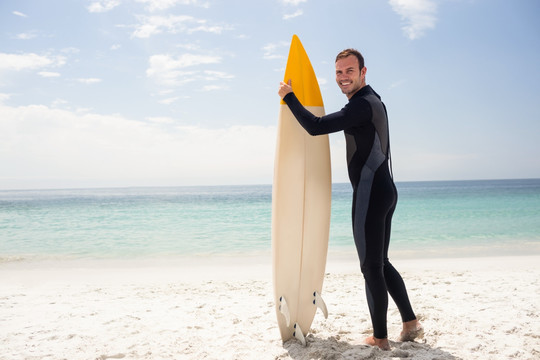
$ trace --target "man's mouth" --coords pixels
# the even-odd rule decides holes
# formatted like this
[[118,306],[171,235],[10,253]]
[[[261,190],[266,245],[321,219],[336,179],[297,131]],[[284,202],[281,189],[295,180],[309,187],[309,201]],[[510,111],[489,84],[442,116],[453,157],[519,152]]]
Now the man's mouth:
[[347,86],[351,84],[350,82],[341,82],[341,84],[340,82],[341,86]]

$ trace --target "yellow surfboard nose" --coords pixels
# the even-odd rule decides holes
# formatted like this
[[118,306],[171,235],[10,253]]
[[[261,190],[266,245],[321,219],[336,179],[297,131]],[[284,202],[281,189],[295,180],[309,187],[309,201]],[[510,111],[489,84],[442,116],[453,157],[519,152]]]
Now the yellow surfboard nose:
[[[297,35],[293,35],[290,48],[286,69],[284,78],[284,82],[291,80],[292,89],[299,101],[305,106],[323,106],[323,102],[316,76],[310,61],[304,48]],[[281,104],[285,104],[283,100],[281,100]]]

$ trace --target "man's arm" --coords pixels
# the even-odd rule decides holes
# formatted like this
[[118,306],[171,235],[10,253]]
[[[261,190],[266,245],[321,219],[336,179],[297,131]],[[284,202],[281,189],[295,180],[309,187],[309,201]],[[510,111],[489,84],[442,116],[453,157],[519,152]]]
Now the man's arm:
[[369,121],[371,117],[371,108],[368,102],[363,99],[356,99],[348,104],[340,111],[320,117],[314,115],[303,106],[297,98],[292,89],[290,80],[286,83],[281,81],[278,93],[282,98],[301,125],[310,135],[316,135],[327,134],[347,129],[352,127],[359,126],[365,121]]

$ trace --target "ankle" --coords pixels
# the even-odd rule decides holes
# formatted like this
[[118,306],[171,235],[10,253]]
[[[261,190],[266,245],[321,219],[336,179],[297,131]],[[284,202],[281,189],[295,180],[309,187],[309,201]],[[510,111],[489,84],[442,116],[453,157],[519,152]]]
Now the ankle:
[[399,340],[400,341],[404,342],[405,341],[413,341],[417,338],[422,338],[424,335],[424,331],[423,326],[417,321],[419,320],[416,320],[404,323],[403,324],[403,330],[400,335]]
[[387,338],[384,338],[380,339],[373,336],[367,337],[364,341],[367,345],[380,347],[379,348],[382,350],[390,350],[390,346]]
[[418,320],[416,319],[409,321],[403,323],[403,331],[410,331],[415,330],[421,327],[421,326]]

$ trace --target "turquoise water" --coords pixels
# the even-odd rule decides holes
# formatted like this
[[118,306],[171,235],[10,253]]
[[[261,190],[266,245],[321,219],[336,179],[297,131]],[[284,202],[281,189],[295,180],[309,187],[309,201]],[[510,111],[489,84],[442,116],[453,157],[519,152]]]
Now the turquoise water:
[[[271,185],[255,186],[242,186],[96,189],[0,191],[0,260],[58,258],[135,258],[161,256],[265,253],[271,250]],[[407,182],[397,183],[399,199],[393,222],[391,250],[397,255],[410,256],[430,256],[535,253],[540,253],[540,179],[527,180],[459,181],[443,182]],[[333,189],[330,251],[354,251],[351,229],[351,189],[349,184],[334,184]]]

